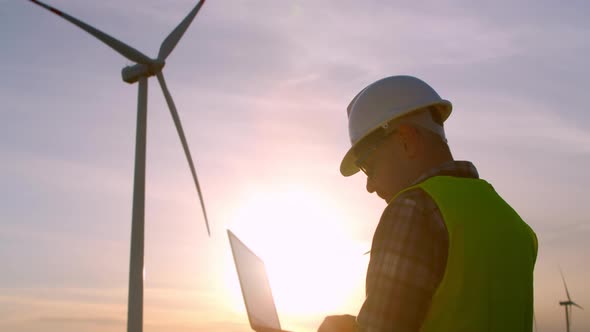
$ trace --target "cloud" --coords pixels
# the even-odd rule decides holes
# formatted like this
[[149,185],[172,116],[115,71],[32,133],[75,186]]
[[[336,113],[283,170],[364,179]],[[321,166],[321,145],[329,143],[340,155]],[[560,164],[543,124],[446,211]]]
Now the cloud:
[[[587,234],[586,169],[590,167],[586,104],[588,38],[587,3],[574,1],[565,6],[550,1],[520,2],[420,1],[402,4],[383,1],[208,1],[170,58],[165,69],[168,84],[178,106],[198,170],[215,233],[241,199],[236,193],[266,186],[265,192],[293,182],[328,191],[340,204],[352,220],[377,220],[382,205],[363,193],[363,178],[341,179],[336,169],[347,144],[345,106],[361,88],[385,75],[407,73],[422,77],[456,105],[447,129],[453,149],[475,161],[481,172],[539,232],[543,248],[539,269],[540,288],[545,324],[561,313],[554,300],[563,294],[559,281],[544,277],[553,275],[549,261],[568,257],[566,264],[577,267],[571,286],[583,285]],[[98,326],[120,330],[125,318],[129,221],[132,181],[136,87],[122,84],[118,72],[127,61],[74,26],[34,6],[7,2],[0,38],[6,41],[0,94],[3,99],[1,141],[4,204],[0,232],[4,285],[56,287],[54,293],[19,289],[0,300],[0,314],[18,306],[31,322],[60,331],[61,325]],[[191,329],[247,330],[245,318],[218,317],[209,321],[193,319],[195,314],[211,313],[199,304],[212,302],[199,294],[188,300],[181,294],[200,277],[214,279],[215,273],[202,277],[202,266],[214,266],[213,246],[217,251],[225,239],[201,243],[202,222],[192,180],[159,88],[152,79],[150,86],[148,157],[148,211],[155,222],[149,223],[147,256],[149,281],[161,286],[183,285],[174,291],[152,292],[151,317],[174,317],[166,321],[145,320],[155,330]],[[71,2],[56,0],[51,3],[151,55],[155,55],[161,41],[196,2],[192,1]],[[64,290],[63,285],[98,285],[97,293],[120,287],[109,296]],[[372,233],[372,224],[357,226],[365,243]],[[100,313],[83,303],[105,304]]]
[[52,187],[54,190],[67,191],[75,190],[79,193],[83,192],[96,194],[101,192],[112,194],[117,196],[127,194],[132,183],[127,175],[120,174],[117,170],[107,168],[88,162],[74,160],[62,159],[50,156],[33,155],[24,153],[16,153],[6,156],[13,162],[2,165],[1,171],[19,177],[26,178],[41,185]]
[[590,155],[590,133],[560,114],[542,104],[532,100],[503,95],[495,95],[491,92],[487,94],[473,94],[458,96],[460,108],[452,119],[448,121],[450,135],[459,140],[481,144],[512,146],[524,146],[574,155]]
[[[16,331],[25,330],[27,326],[53,330],[59,328],[66,330],[83,327],[92,331],[119,329],[124,328],[126,321],[126,289],[91,288],[4,288],[0,297],[0,327],[12,327]],[[158,331],[175,330],[184,331],[209,328],[226,331],[243,330],[248,320],[231,312],[215,291],[204,290],[149,288],[145,290],[144,325]],[[7,315],[7,310],[15,312]]]

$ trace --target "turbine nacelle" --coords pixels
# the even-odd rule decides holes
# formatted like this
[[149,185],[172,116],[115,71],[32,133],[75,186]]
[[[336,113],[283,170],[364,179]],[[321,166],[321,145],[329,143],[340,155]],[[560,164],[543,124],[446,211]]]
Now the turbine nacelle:
[[142,77],[149,77],[157,75],[162,70],[165,65],[165,61],[161,60],[156,60],[150,64],[136,64],[131,66],[127,66],[123,68],[121,73],[123,81],[132,84],[138,81]]
[[579,308],[583,310],[583,307],[582,307],[576,303],[572,301],[560,301],[559,304],[563,306],[574,306]]

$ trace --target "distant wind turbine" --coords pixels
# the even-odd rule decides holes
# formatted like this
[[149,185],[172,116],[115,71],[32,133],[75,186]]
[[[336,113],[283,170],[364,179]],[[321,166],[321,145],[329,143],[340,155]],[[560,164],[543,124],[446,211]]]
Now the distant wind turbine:
[[560,301],[559,304],[565,308],[566,324],[566,332],[570,332],[571,309],[572,305],[577,307],[583,310],[583,308],[571,300],[571,298],[561,269],[560,268],[560,272],[568,300],[566,301]]
[[30,1],[52,12],[84,30],[136,64],[122,69],[122,79],[129,84],[139,82],[138,89],[138,107],[135,158],[131,242],[127,330],[131,332],[142,332],[143,302],[144,231],[145,179],[146,147],[147,112],[147,79],[152,76],[156,76],[160,84],[181,141],[193,178],[198,194],[208,234],[210,237],[210,230],[204,202],[194,165],[176,107],[166,85],[162,71],[166,60],[203,5],[205,0],[199,1],[196,5],[177,27],[172,31],[162,43],[157,58],[152,59],[128,45],[48,5],[36,0]]

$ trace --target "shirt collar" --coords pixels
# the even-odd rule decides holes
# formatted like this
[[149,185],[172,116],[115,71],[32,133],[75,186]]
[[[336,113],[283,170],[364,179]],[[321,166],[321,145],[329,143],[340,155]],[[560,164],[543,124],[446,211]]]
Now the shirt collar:
[[427,171],[417,178],[418,179],[411,184],[415,185],[424,181],[429,178],[436,176],[449,176],[470,178],[479,179],[479,175],[477,170],[473,163],[468,161],[457,161],[451,160],[437,166]]

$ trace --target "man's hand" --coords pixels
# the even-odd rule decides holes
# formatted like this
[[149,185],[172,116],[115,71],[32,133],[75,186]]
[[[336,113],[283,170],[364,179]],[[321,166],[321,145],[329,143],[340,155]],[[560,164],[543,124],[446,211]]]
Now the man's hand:
[[356,317],[351,315],[336,315],[332,316],[327,316],[319,327],[318,332],[356,332],[357,328]]

